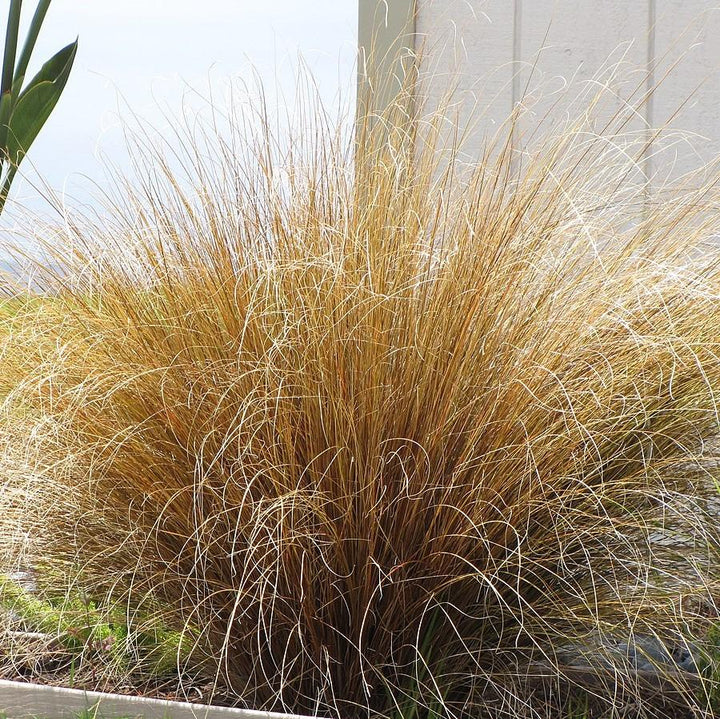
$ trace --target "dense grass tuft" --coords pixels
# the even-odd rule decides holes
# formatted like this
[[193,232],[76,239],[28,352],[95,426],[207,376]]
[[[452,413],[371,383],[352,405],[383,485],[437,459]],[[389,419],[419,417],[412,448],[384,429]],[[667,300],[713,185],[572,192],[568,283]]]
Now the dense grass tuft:
[[[21,550],[54,566],[54,576],[135,607],[161,601],[169,628],[193,630],[191,661],[216,674],[219,687],[252,707],[353,717],[542,712],[542,704],[523,704],[533,667],[562,675],[560,650],[649,634],[671,643],[702,636],[699,605],[712,603],[717,577],[717,531],[703,500],[714,485],[708,443],[718,432],[720,267],[708,244],[718,232],[717,190],[711,183],[652,202],[637,177],[642,147],[593,134],[582,121],[520,158],[498,140],[474,166],[461,166],[457,147],[436,152],[442,116],[384,124],[360,122],[357,148],[319,114],[302,116],[302,134],[279,135],[236,116],[229,136],[189,130],[180,158],[146,147],[138,181],[124,185],[105,226],[70,221],[44,281],[53,299],[33,304],[5,335],[0,385],[7,398],[3,521],[34,539]],[[597,653],[596,675],[641,694],[630,668]]]

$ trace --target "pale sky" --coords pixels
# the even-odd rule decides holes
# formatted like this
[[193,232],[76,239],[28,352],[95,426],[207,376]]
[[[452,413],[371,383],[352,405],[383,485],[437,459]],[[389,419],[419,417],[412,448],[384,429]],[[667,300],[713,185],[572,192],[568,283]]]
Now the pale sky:
[[[124,155],[118,112],[127,113],[123,105],[159,128],[165,122],[160,108],[178,108],[189,87],[221,97],[230,78],[248,77],[252,66],[269,86],[279,83],[285,92],[291,92],[300,52],[317,80],[324,102],[333,103],[339,91],[346,97],[353,92],[358,0],[53,0],[34,53],[32,71],[59,49],[79,35],[79,50],[63,97],[33,145],[20,171],[31,181],[36,181],[36,172],[52,186],[85,203],[92,189],[83,175],[103,185],[103,172],[99,154],[122,166]],[[41,204],[28,181],[18,178],[11,196],[32,209]],[[25,0],[22,19],[27,23],[37,3]],[[1,0],[0,9],[3,37],[9,0]]]

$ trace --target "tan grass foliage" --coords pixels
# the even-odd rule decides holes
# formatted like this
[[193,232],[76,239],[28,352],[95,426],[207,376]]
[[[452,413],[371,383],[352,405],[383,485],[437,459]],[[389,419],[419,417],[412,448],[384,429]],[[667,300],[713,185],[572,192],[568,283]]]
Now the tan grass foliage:
[[[458,146],[439,152],[443,116],[413,115],[402,102],[371,128],[363,119],[352,141],[318,110],[299,115],[300,133],[279,134],[238,109],[227,135],[190,127],[175,157],[140,137],[144,160],[134,183],[123,184],[105,225],[68,219],[46,279],[51,300],[30,304],[24,322],[16,317],[4,340],[0,383],[7,398],[2,506],[5,537],[31,537],[22,550],[93,593],[127,603],[129,613],[147,597],[164,604],[168,626],[193,628],[194,662],[217,674],[218,686],[252,707],[353,716],[424,713],[540,712],[522,701],[524,676],[537,666],[555,668],[558,648],[650,633],[671,643],[699,633],[687,597],[712,601],[717,574],[716,529],[703,501],[714,484],[706,445],[718,431],[720,268],[708,245],[718,233],[717,190],[713,182],[651,202],[637,174],[643,147],[593,133],[582,119],[520,158],[499,138],[473,167],[458,163]],[[634,672],[619,665],[610,676],[633,690]]]

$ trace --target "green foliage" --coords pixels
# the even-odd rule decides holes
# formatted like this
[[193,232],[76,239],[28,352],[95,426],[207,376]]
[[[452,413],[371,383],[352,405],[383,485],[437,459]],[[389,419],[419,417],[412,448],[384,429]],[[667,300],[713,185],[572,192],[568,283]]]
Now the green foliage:
[[589,699],[587,694],[583,693],[572,697],[567,708],[567,719],[586,719],[590,716]]
[[720,715],[720,622],[715,622],[710,627],[707,632],[705,639],[703,655],[701,658],[701,670],[706,680],[704,690],[707,695],[707,702],[714,715]]
[[32,52],[51,0],[40,0],[33,17],[23,49],[16,65],[15,60],[17,51],[22,0],[11,0],[9,10],[3,59],[2,80],[0,87],[0,151],[2,155],[2,164],[0,168],[0,213],[3,207],[18,167],[60,98],[73,65],[78,45],[77,40],[58,51],[24,87],[25,75]]
[[[408,677],[408,685],[405,690],[405,698],[400,701],[395,714],[395,719],[417,719],[422,716],[431,719],[439,719],[444,716],[444,699],[435,677],[441,674],[441,667],[432,667],[433,657],[433,647],[443,641],[437,630],[442,620],[441,608],[435,608],[429,612],[429,618],[423,632],[421,644],[418,649],[418,656],[413,669]],[[390,698],[394,692],[389,688]]]
[[139,667],[156,677],[175,673],[178,659],[182,662],[188,651],[188,636],[167,629],[143,616],[142,629],[129,628],[121,612],[112,610],[78,594],[65,596],[60,600],[39,598],[6,576],[0,575],[0,608],[10,611],[21,620],[28,630],[55,635],[64,648],[74,654],[104,655],[109,660],[121,666],[130,668]]

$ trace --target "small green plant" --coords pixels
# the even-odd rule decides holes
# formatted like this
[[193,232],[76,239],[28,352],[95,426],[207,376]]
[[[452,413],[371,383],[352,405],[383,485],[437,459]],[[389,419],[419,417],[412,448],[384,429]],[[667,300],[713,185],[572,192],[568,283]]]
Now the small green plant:
[[589,699],[586,693],[573,696],[570,700],[567,709],[566,719],[586,719],[590,716]]
[[[98,712],[98,706],[97,704],[93,706],[80,712],[76,715],[76,719],[103,719],[103,715]],[[117,719],[132,719],[129,717],[120,717]],[[163,719],[167,719],[167,717],[163,717]]]
[[699,664],[702,674],[706,681],[702,690],[705,695],[705,699],[714,716],[720,714],[720,622],[714,622],[709,628],[705,636],[705,641]]
[[130,629],[118,612],[113,612],[78,594],[57,600],[41,599],[24,589],[11,579],[0,575],[0,608],[11,612],[22,621],[28,630],[54,635],[66,650],[72,653],[70,674],[74,674],[75,660],[81,654],[102,656],[122,667],[140,667],[156,676],[174,673],[178,657],[182,660],[187,653],[187,641],[181,633],[169,630],[154,623],[145,621],[141,630]]
[[[433,648],[442,639],[437,630],[442,618],[441,610],[438,606],[430,612],[427,626],[424,630],[419,648],[417,659],[409,677],[409,685],[406,689],[405,698],[400,702],[394,719],[418,719],[418,717],[427,717],[427,719],[438,719],[443,716],[444,700],[435,678],[435,673],[431,671]],[[426,685],[432,686],[433,691],[427,692]],[[391,696],[393,690],[389,688]]]
[[34,13],[22,51],[16,61],[22,0],[11,0],[9,8],[0,85],[0,152],[2,156],[0,167],[0,213],[3,208],[19,165],[51,113],[64,89],[75,58],[78,44],[77,39],[63,48],[47,61],[29,83],[25,84],[25,76],[34,47],[51,0],[40,0]]

